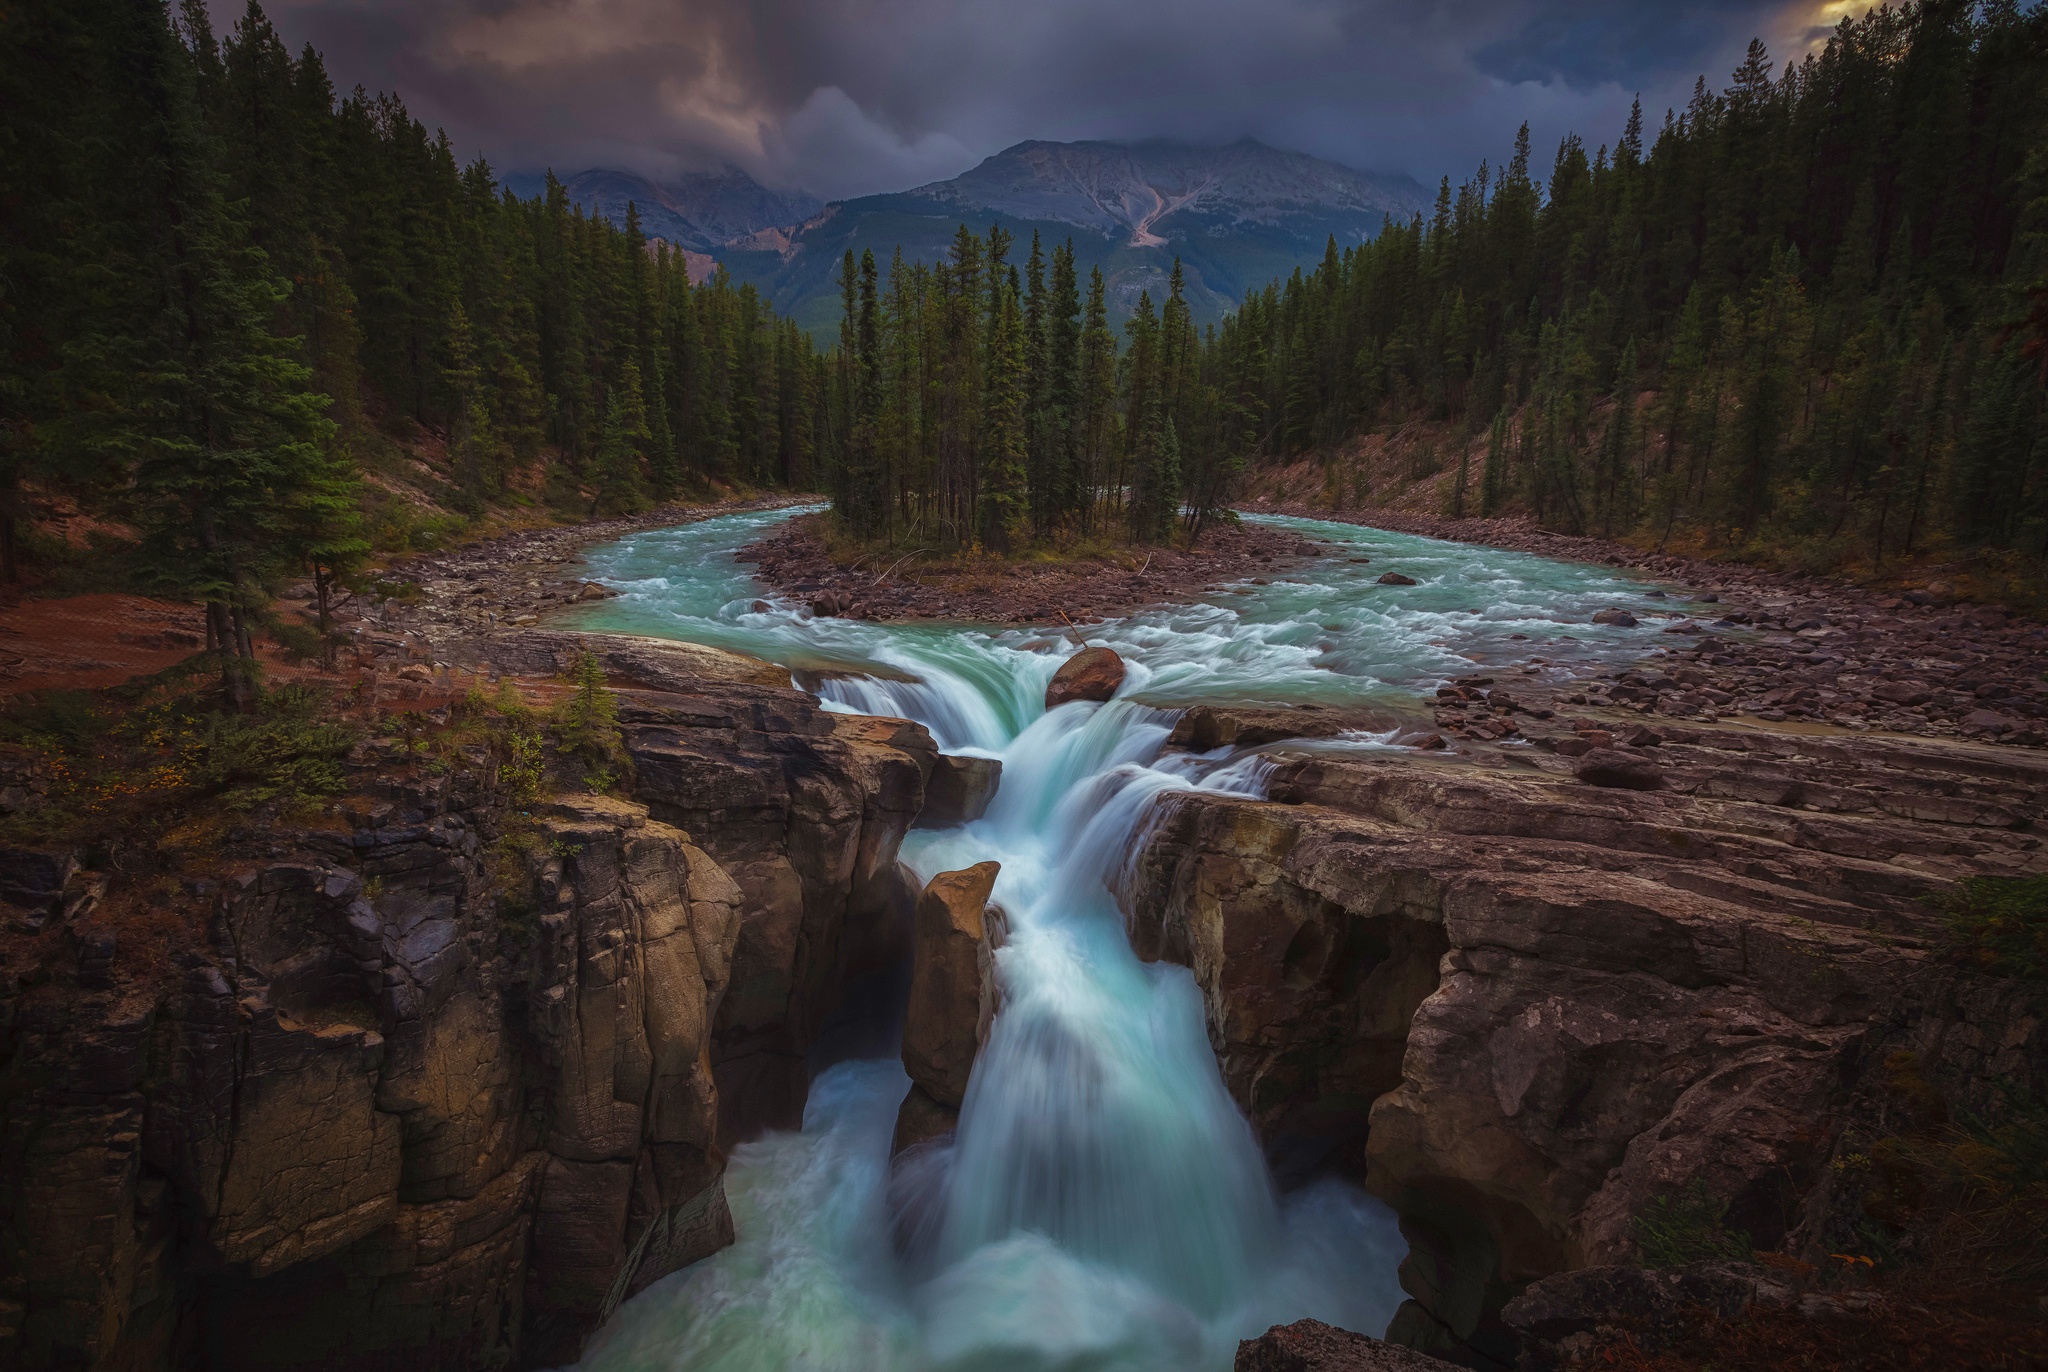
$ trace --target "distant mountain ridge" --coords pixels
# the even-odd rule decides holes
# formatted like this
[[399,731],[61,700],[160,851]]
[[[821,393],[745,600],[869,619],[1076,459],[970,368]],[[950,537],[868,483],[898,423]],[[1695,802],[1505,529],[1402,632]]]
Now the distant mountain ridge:
[[1304,218],[1336,232],[1341,242],[1371,238],[1386,215],[1405,217],[1424,208],[1423,190],[1412,178],[1364,173],[1302,153],[1282,151],[1248,139],[1215,148],[1157,139],[1134,143],[1026,141],[1000,152],[960,176],[905,193],[972,211],[1071,224],[1112,236],[1127,229],[1133,246],[1154,247],[1168,242],[1169,220],[1195,223],[1212,236],[1246,224],[1281,228]]
[[[960,176],[902,191],[822,204],[813,197],[769,191],[735,166],[659,184],[633,174],[599,169],[564,180],[573,201],[622,223],[628,201],[638,204],[645,232],[714,258],[812,331],[828,332],[837,321],[838,298],[833,279],[844,252],[872,250],[885,264],[899,246],[907,261],[943,260],[958,224],[981,230],[998,221],[1019,237],[1014,256],[1021,263],[1034,231],[1049,245],[1073,237],[1081,271],[1104,270],[1114,314],[1126,318],[1145,290],[1162,300],[1174,258],[1182,260],[1188,298],[1197,321],[1211,322],[1236,307],[1244,292],[1319,260],[1332,237],[1343,248],[1371,239],[1389,216],[1401,221],[1428,208],[1424,187],[1406,175],[1365,172],[1248,139],[1215,147],[1171,141],[1026,141],[994,154]],[[522,195],[539,189],[539,177],[510,178]]]
[[[767,231],[786,230],[816,214],[824,203],[803,192],[777,192],[763,186],[740,168],[727,164],[707,171],[685,172],[659,183],[635,173],[603,168],[586,170],[561,179],[572,202],[615,223],[624,224],[629,203],[638,207],[643,232],[694,252],[710,254],[725,246]],[[522,196],[538,195],[545,187],[544,175],[524,174],[506,177],[506,185]]]

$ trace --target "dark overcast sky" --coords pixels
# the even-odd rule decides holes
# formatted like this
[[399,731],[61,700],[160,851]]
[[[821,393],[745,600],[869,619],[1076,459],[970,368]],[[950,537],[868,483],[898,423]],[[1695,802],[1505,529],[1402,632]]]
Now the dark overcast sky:
[[[422,121],[446,128],[465,157],[481,152],[501,171],[617,166],[659,176],[687,164],[727,158],[768,183],[838,197],[906,187],[955,174],[1019,139],[1168,136],[1207,141],[1250,136],[1366,169],[1460,178],[1485,157],[1500,161],[1520,120],[1530,120],[1542,168],[1561,134],[1576,128],[1592,146],[1613,141],[1633,92],[1642,91],[1652,127],[1702,72],[1721,85],[1751,36],[1763,36],[1777,58],[1799,51],[1851,4],[1840,0],[1197,0],[271,0],[268,11],[288,42],[319,47],[338,86],[397,90]],[[224,29],[241,11],[239,0],[210,0]]]

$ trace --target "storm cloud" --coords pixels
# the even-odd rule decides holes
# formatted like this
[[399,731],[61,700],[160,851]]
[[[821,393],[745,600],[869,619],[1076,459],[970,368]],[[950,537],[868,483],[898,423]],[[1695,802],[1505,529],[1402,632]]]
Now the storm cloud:
[[[320,48],[338,85],[397,90],[420,119],[446,128],[464,156],[483,154],[504,171],[614,166],[655,176],[729,160],[769,184],[835,197],[898,189],[955,174],[1019,139],[1172,137],[1209,142],[1249,136],[1365,169],[1463,177],[1485,156],[1500,161],[1519,122],[1530,120],[1540,153],[1572,129],[1594,144],[1612,141],[1637,91],[1654,121],[1685,99],[1696,73],[1722,80],[1754,35],[1783,57],[1847,7],[1780,0],[1466,0],[1450,5],[1406,0],[356,0],[272,0],[268,12],[287,40]],[[223,25],[239,16],[235,0],[215,0]]]

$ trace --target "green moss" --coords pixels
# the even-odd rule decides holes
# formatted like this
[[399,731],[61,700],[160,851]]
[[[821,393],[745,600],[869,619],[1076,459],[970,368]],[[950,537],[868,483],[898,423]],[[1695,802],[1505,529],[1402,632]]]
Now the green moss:
[[1636,1244],[1644,1265],[1657,1268],[1677,1267],[1692,1262],[1712,1260],[1749,1260],[1754,1252],[1748,1234],[1727,1228],[1723,1222],[1728,1204],[1715,1198],[1702,1181],[1696,1180],[1688,1187],[1655,1197],[1633,1221]]
[[2014,877],[1980,876],[1963,881],[1942,907],[1950,955],[1980,970],[2048,986],[2048,876]]

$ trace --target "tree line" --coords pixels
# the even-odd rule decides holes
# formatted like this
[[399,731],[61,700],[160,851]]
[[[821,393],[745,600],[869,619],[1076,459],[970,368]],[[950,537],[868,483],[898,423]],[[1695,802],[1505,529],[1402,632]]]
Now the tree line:
[[1251,450],[1250,411],[1217,387],[1228,352],[1196,332],[1177,261],[1162,303],[1142,292],[1121,344],[1108,323],[1104,278],[1097,268],[1082,288],[1071,239],[1047,249],[1036,232],[1020,269],[1011,233],[995,224],[981,237],[961,225],[946,260],[933,264],[892,259],[885,289],[872,251],[844,256],[840,275],[843,309],[839,343],[831,358],[832,393],[844,415],[827,459],[837,514],[858,538],[916,539],[944,549],[975,545],[998,552],[1053,538],[1165,539],[1186,525],[1192,536],[1225,505],[1233,476]]
[[234,700],[250,699],[253,640],[279,582],[312,573],[323,592],[369,554],[364,469],[401,437],[419,450],[445,444],[446,502],[471,515],[498,501],[541,501],[567,517],[613,513],[714,483],[814,485],[829,368],[810,338],[721,273],[692,286],[681,254],[575,208],[552,175],[538,198],[512,196],[482,159],[461,166],[445,136],[431,135],[393,95],[337,94],[315,50],[290,54],[254,0],[230,33],[217,38],[202,0],[170,10],[159,0],[23,0],[0,11],[0,578],[20,576],[23,493],[61,489],[137,531],[136,577],[146,590],[201,603]]
[[1647,132],[1639,101],[1615,144],[1590,153],[1577,135],[1564,138],[1544,185],[1534,179],[1526,124],[1505,167],[1440,187],[1433,212],[1249,296],[1214,339],[1224,393],[1248,398],[1261,456],[1330,451],[1359,433],[1432,419],[1455,452],[1449,514],[1525,508],[1564,531],[1666,538],[1680,532],[1735,551],[1796,548],[1815,567],[1962,546],[2048,551],[2048,9],[2007,0],[1913,0],[1840,23],[1821,49],[1777,74],[1759,42],[1719,94],[1700,81],[1688,107]]
[[470,514],[502,502],[542,502],[564,518],[621,512],[716,483],[826,490],[855,537],[1003,551],[1042,541],[1194,537],[1227,506],[1247,464],[1304,453],[1334,455],[1355,435],[1427,421],[1455,452],[1449,514],[1525,509],[1565,530],[1801,549],[1827,563],[1956,545],[2048,550],[2048,9],[2007,0],[1916,0],[1841,23],[1823,47],[1775,76],[1759,44],[1720,94],[1705,85],[1652,136],[1638,106],[1612,149],[1567,137],[1539,182],[1525,126],[1506,165],[1440,188],[1434,211],[1252,294],[1218,326],[1197,330],[1175,271],[1113,329],[1099,271],[1080,280],[1072,247],[961,228],[942,262],[845,258],[838,343],[825,349],[722,271],[692,285],[682,254],[578,209],[553,177],[523,200],[384,95],[336,93],[316,51],[289,52],[254,1],[224,37],[197,0],[18,0],[0,14],[0,576],[17,577],[22,493],[62,488],[138,532],[137,577],[155,592],[202,602],[234,697],[248,700],[252,639],[280,582],[310,573],[323,593],[371,553],[372,470],[395,438],[445,454],[446,502]]

